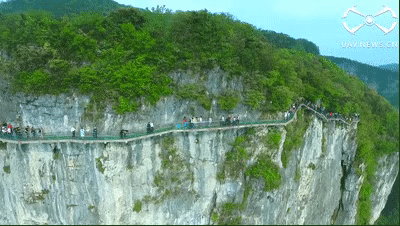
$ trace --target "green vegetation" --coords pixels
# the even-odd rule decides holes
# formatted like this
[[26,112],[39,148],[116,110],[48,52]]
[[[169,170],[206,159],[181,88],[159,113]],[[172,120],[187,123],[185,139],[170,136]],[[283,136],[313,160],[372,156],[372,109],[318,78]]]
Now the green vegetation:
[[235,214],[238,210],[238,206],[241,204],[237,204],[230,202],[223,204],[221,212],[218,217],[218,224],[221,225],[240,225],[241,223],[242,218],[239,216],[235,216]]
[[265,185],[264,188],[265,191],[270,191],[279,187],[280,185],[281,177],[279,172],[279,168],[270,158],[270,157],[265,154],[260,154],[256,163],[256,164],[252,165],[246,172],[246,175],[257,178],[261,178],[260,177],[264,178]]
[[163,137],[161,144],[162,150],[160,154],[161,160],[161,170],[157,171],[154,177],[153,183],[158,190],[161,195],[158,197],[148,197],[142,201],[146,201],[144,202],[154,201],[158,203],[162,201],[166,198],[171,196],[175,196],[183,192],[192,192],[182,189],[184,185],[189,183],[193,183],[194,179],[194,174],[190,170],[188,163],[185,162],[178,153],[177,149],[174,145],[174,139],[172,135],[168,135]]
[[267,30],[263,31],[262,30],[263,35],[273,44],[278,48],[284,48],[291,49],[300,50],[317,55],[319,55],[319,48],[313,43],[305,39],[295,39],[285,34],[281,33],[277,33],[273,31]]
[[263,139],[263,143],[268,147],[272,149],[277,149],[279,148],[279,144],[281,139],[281,132],[277,129],[270,129],[267,134]]
[[244,172],[246,168],[246,161],[250,158],[250,154],[247,152],[246,148],[250,143],[252,139],[250,134],[254,134],[254,129],[248,129],[244,135],[236,137],[236,138],[232,145],[232,149],[226,153],[225,160],[222,167],[221,171],[217,173],[217,181],[223,181],[226,176],[232,178],[236,178],[239,176],[239,172]]
[[315,170],[316,167],[315,164],[311,163],[308,165],[308,169],[309,168],[313,170]]
[[30,204],[36,203],[37,201],[41,201],[45,199],[45,194],[46,196],[49,192],[49,190],[48,189],[44,189],[40,192],[35,192],[31,193],[27,199],[25,201],[29,203]]
[[284,142],[282,154],[281,159],[283,166],[286,168],[288,162],[291,155],[293,149],[300,147],[303,141],[303,137],[309,125],[310,121],[310,116],[303,110],[301,110],[297,112],[297,120],[292,123],[288,124],[286,127],[287,132],[285,142]]
[[[254,127],[246,130],[245,134],[237,137],[232,145],[232,150],[226,153],[226,158],[223,164],[222,171],[217,173],[217,180],[221,181],[225,180],[225,176],[232,178],[238,178],[240,172],[245,172],[247,176],[246,166],[246,162],[250,157],[250,153],[247,152],[245,148],[249,146],[249,142],[253,139],[252,137],[255,133]],[[225,203],[220,207],[220,212],[218,213],[214,212],[212,216],[213,221],[219,224],[232,225],[237,225],[241,223],[241,216],[236,216],[239,212],[244,210],[247,204],[248,197],[249,197],[253,190],[251,184],[247,181],[245,181],[244,188],[243,198],[241,203],[237,203],[235,204],[231,202]]]
[[375,87],[380,95],[384,96],[393,105],[399,109],[399,82],[398,70],[399,64],[397,64],[397,72],[395,68],[395,64],[386,65],[390,67],[385,69],[393,68],[390,70],[384,70],[385,66],[381,67],[376,67],[366,64],[344,58],[329,56],[326,58],[339,65],[347,72],[351,74],[360,78],[364,82],[370,86]]
[[52,12],[55,16],[60,17],[64,15],[69,14],[91,11],[102,13],[106,13],[119,8],[126,7],[128,6],[121,5],[114,1],[110,0],[87,0],[83,1],[63,0],[28,0],[30,1],[22,0],[10,0],[5,2],[0,3],[0,14],[14,13],[18,13],[27,12],[33,10],[43,10],[47,11]]
[[136,200],[134,204],[133,211],[134,211],[138,213],[141,211],[142,207],[142,203],[139,199],[137,202]]
[[105,158],[104,157],[100,157],[95,159],[96,161],[96,168],[103,174],[104,174],[105,168],[104,168],[101,160]]
[[301,172],[299,167],[297,166],[296,168],[294,180],[297,182],[299,182],[299,181],[301,177]]
[[91,212],[95,207],[94,205],[89,205],[88,208]]
[[373,186],[370,182],[366,181],[368,182],[364,182],[361,188],[359,197],[358,208],[358,222],[356,222],[360,225],[365,225],[369,224],[369,221],[371,213],[371,206],[370,195],[372,194],[373,190]]
[[53,150],[53,159],[55,160],[60,159],[61,155],[60,153],[60,149],[59,149],[56,147],[54,147]]
[[3,169],[4,172],[10,174],[10,166],[4,166]]
[[[187,95],[172,83],[172,79],[167,75],[171,72],[187,72],[201,74],[201,81],[197,82],[200,89],[204,84],[205,72],[218,66],[228,74],[228,79],[236,78],[242,81],[243,88],[232,101],[226,97],[218,97],[221,107],[229,110],[240,102],[267,114],[287,110],[291,103],[300,98],[312,101],[320,100],[323,106],[328,110],[347,115],[357,112],[361,115],[361,120],[357,127],[358,133],[358,148],[356,156],[357,164],[365,163],[366,169],[363,173],[365,177],[363,188],[374,182],[376,159],[383,154],[387,154],[399,151],[399,115],[397,110],[384,98],[361,82],[359,78],[347,74],[335,64],[318,54],[318,49],[311,43],[304,40],[296,40],[256,28],[249,24],[237,20],[231,15],[224,13],[211,13],[206,10],[173,13],[164,7],[150,10],[120,9],[105,15],[101,13],[82,13],[60,17],[48,12],[23,12],[23,8],[0,16],[0,49],[8,59],[0,58],[0,71],[5,72],[4,77],[11,80],[13,91],[34,94],[58,94],[67,92],[91,95],[91,108],[86,109],[87,116],[98,114],[107,104],[111,104],[117,113],[134,112],[143,104],[154,105],[162,96],[177,95],[181,98],[194,98],[206,108],[211,99],[205,91]],[[286,167],[292,150],[301,144],[305,129],[308,124],[299,111],[297,122],[287,126],[287,137],[282,155],[282,163]],[[364,210],[370,207],[370,193],[364,192],[360,194],[358,218],[365,223],[370,217],[370,212]],[[248,154],[242,150],[238,149],[231,154],[230,159],[238,159],[239,170],[244,170],[240,159]],[[49,2],[35,0],[35,5],[43,10]],[[74,1],[75,5],[86,6],[80,1]],[[60,9],[71,9],[66,6]],[[54,2],[61,4],[60,0]]]
[[213,212],[211,218],[213,222],[218,222],[219,217],[217,212]]
[[235,108],[238,104],[240,100],[240,98],[236,92],[232,90],[228,89],[229,90],[225,90],[218,98],[218,102],[221,110],[230,110]]
[[187,84],[189,85],[179,86],[177,90],[176,95],[179,99],[187,99],[196,101],[201,104],[201,106],[205,108],[206,110],[210,110],[211,108],[211,99],[207,94],[205,86],[197,84]]
[[[1,142],[0,140],[0,149],[6,149],[7,147],[7,143],[5,142]],[[1,61],[0,60],[0,62],[1,62]]]
[[326,151],[326,139],[324,135],[325,134],[322,134],[321,149],[322,155],[324,155]]
[[132,171],[134,167],[133,166],[132,164],[128,164],[126,168],[126,170],[131,171]]

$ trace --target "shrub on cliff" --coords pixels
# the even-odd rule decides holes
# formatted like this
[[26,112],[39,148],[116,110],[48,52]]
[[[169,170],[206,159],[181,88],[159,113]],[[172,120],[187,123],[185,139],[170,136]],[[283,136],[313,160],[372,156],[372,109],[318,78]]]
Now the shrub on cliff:
[[261,154],[258,158],[257,162],[246,171],[246,175],[251,176],[257,178],[263,178],[265,183],[264,188],[265,191],[269,191],[278,188],[280,185],[281,177],[279,172],[279,168],[270,158],[270,157],[264,154]]

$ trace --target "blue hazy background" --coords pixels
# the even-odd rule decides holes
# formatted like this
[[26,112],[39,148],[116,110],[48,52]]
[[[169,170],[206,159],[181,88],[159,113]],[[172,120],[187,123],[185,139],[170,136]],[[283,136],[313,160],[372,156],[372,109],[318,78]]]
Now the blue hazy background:
[[[213,13],[225,12],[233,15],[236,19],[253,25],[257,28],[265,30],[272,30],[279,33],[283,33],[295,38],[304,38],[315,43],[320,49],[321,55],[342,57],[357,61],[375,66],[393,63],[399,63],[399,23],[392,32],[385,34],[375,26],[364,26],[353,35],[344,29],[342,22],[345,22],[352,28],[363,23],[365,19],[363,17],[353,13],[349,13],[347,18],[341,19],[345,11],[349,8],[357,5],[356,9],[365,15],[370,15],[374,16],[383,9],[383,5],[386,5],[395,11],[397,18],[393,18],[390,12],[374,17],[374,21],[378,24],[383,26],[389,28],[393,22],[399,22],[399,2],[392,0],[341,0],[331,1],[307,0],[187,0],[114,0],[119,3],[141,8],[150,8],[164,5],[175,12],[178,10],[186,11],[206,9]],[[360,47],[358,43],[357,48],[351,47],[344,48],[343,45],[349,43],[370,42],[382,43],[384,47],[374,48]],[[386,46],[387,41],[390,45]]]

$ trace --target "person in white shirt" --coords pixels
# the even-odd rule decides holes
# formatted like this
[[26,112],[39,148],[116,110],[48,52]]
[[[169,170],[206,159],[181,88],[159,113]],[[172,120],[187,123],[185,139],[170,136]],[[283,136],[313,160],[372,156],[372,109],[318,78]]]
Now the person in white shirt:
[[72,127],[71,126],[72,138],[75,138],[75,129],[76,128]]
[[153,133],[154,129],[154,126],[152,122],[150,122],[151,133]]

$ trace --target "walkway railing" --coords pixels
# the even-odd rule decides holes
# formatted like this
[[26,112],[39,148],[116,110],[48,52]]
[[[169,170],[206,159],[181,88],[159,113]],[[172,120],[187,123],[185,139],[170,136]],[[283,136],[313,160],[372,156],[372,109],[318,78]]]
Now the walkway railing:
[[24,133],[20,136],[13,134],[0,134],[0,139],[4,141],[10,140],[11,141],[23,141],[24,143],[42,141],[50,141],[75,140],[98,141],[105,141],[122,140],[154,135],[170,131],[170,132],[177,131],[189,131],[201,129],[226,128],[240,126],[238,127],[258,126],[271,124],[272,125],[285,125],[291,122],[298,110],[302,107],[304,107],[313,112],[326,121],[341,121],[349,126],[351,124],[340,118],[327,118],[322,114],[308,106],[304,104],[300,104],[297,108],[294,113],[290,113],[286,119],[276,120],[268,120],[246,121],[239,121],[239,124],[224,125],[225,122],[219,121],[209,123],[211,122],[206,121],[195,123],[193,128],[189,128],[189,122],[186,126],[180,123],[176,124],[170,124],[154,130],[151,134],[143,130],[135,131],[131,133],[124,135],[122,139],[118,133],[110,134],[98,134],[95,138],[92,133],[85,132],[85,136],[81,137],[78,130],[76,132],[76,136],[72,138],[72,133],[40,134],[36,133],[35,135],[31,134],[28,135]]

